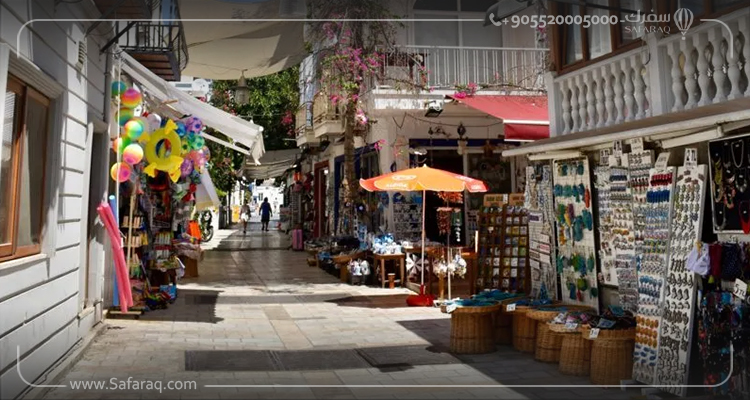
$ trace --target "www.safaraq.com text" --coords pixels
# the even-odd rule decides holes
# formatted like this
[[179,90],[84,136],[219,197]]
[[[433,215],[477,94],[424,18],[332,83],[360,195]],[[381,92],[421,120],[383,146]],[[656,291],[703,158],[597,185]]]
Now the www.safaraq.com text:
[[156,391],[160,393],[164,391],[183,391],[198,390],[198,385],[196,381],[165,381],[137,380],[130,377],[125,379],[112,378],[108,380],[70,381],[69,386],[72,390],[95,391],[102,391],[106,390],[113,391]]

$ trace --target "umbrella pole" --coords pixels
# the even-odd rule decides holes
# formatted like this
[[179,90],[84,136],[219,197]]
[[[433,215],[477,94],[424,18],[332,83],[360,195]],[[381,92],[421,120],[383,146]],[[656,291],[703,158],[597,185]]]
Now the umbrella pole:
[[424,294],[424,271],[426,266],[425,255],[425,245],[426,239],[425,224],[426,202],[426,192],[427,191],[423,190],[422,203],[422,235],[421,240],[422,238],[421,251],[422,252],[421,259],[422,260],[421,277],[420,294]]

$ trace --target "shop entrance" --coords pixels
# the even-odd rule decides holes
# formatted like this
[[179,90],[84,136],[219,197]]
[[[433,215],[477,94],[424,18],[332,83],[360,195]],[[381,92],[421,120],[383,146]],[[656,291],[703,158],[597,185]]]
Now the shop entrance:
[[[426,234],[429,239],[441,242],[447,244],[448,235],[441,235],[438,224],[438,208],[445,206],[445,202],[439,197],[437,192],[426,192],[426,215],[425,226]],[[460,174],[464,174],[464,158],[454,150],[430,150],[427,156],[427,164],[433,168],[439,169]],[[461,244],[465,243],[464,231],[461,234]],[[455,234],[451,239],[451,245],[455,245]],[[463,208],[463,206],[457,205],[454,207]]]
[[314,237],[327,236],[329,232],[327,199],[329,166],[328,160],[315,164],[314,169],[314,211],[315,215],[314,232]]

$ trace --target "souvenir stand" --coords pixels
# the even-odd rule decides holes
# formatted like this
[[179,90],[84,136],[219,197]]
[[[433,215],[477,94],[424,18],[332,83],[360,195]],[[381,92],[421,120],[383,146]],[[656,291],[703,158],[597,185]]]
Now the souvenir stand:
[[557,257],[556,262],[562,288],[562,303],[567,304],[588,306],[598,311],[599,307],[597,269],[592,202],[591,183],[588,158],[553,160],[554,197],[557,241]]
[[133,296],[132,310],[151,310],[166,307],[167,302],[175,300],[177,279],[184,274],[184,266],[180,259],[197,261],[200,257],[200,231],[197,222],[191,220],[196,191],[210,154],[202,136],[203,124],[197,117],[187,117],[176,121],[143,111],[141,92],[121,82],[115,82],[111,90],[118,104],[116,115],[122,134],[113,142],[112,149],[117,155],[117,161],[110,169],[112,179],[118,182],[119,225],[125,238],[124,249]]
[[551,167],[548,163],[526,167],[526,189],[524,197],[524,205],[528,212],[529,218],[529,259],[531,287],[530,297],[539,298],[541,293],[546,293],[552,301],[557,299],[557,271],[555,259],[555,235],[553,234],[554,218],[552,172]]

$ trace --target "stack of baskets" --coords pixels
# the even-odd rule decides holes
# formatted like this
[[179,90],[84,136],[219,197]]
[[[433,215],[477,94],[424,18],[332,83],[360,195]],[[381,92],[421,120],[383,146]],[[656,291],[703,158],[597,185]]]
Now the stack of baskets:
[[575,311],[594,311],[589,307],[569,305],[559,308],[554,306],[550,307],[544,307],[527,312],[527,317],[537,323],[536,333],[535,354],[535,359],[542,362],[556,363],[561,361],[561,351],[563,335],[555,330],[551,329],[549,322],[562,312]]
[[591,328],[584,326],[581,330],[582,338],[591,342],[590,378],[593,385],[619,385],[622,380],[628,380],[632,378],[634,344],[635,340],[635,328],[623,329],[600,330],[596,338],[591,338]]

